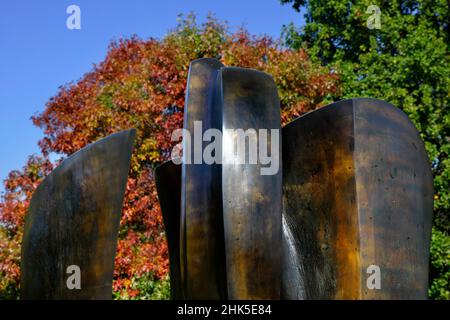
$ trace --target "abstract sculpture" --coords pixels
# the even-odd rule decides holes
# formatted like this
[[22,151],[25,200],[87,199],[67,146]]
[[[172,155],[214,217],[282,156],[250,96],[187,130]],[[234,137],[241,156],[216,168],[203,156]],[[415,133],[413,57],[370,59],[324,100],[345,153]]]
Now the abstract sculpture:
[[[424,147],[416,129],[402,112],[388,103],[374,99],[352,99],[335,103],[300,117],[282,129],[282,170],[272,175],[261,175],[260,164],[229,164],[234,152],[227,144],[226,129],[280,129],[279,103],[274,83],[269,75],[250,69],[226,68],[214,59],[199,59],[191,63],[185,112],[185,128],[190,132],[195,129],[194,121],[202,121],[202,133],[209,129],[219,129],[225,134],[217,156],[223,162],[210,164],[193,161],[189,143],[183,138],[183,162],[181,166],[168,162],[156,169],[158,192],[166,225],[171,261],[172,284],[176,289],[172,297],[180,299],[426,299],[433,196],[432,177]],[[372,288],[368,281],[373,270],[380,278],[377,285]],[[202,152],[208,148],[203,139],[200,146]]]
[[[169,160],[156,168],[156,182],[169,248],[172,298],[181,299],[426,299],[428,283],[428,263],[433,203],[432,176],[424,146],[417,131],[403,112],[388,103],[374,99],[353,99],[337,102],[302,116],[281,129],[280,105],[275,84],[270,75],[251,69],[225,67],[216,59],[200,59],[192,62],[188,77],[181,165]],[[117,133],[84,148],[67,159],[44,180],[34,193],[26,219],[22,250],[21,290],[23,299],[111,299],[112,278],[120,217],[135,134],[134,129]]]
[[[119,224],[135,134],[135,130],[129,130],[112,135],[86,147],[71,156],[46,177],[34,193],[26,219],[22,248],[21,283],[21,299],[112,299],[112,281]],[[79,271],[79,285],[75,288],[71,288],[68,278],[73,271]]]

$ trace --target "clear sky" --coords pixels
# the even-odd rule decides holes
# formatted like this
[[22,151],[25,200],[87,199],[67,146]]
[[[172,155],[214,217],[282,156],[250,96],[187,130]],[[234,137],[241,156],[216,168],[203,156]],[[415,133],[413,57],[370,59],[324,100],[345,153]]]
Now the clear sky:
[[[47,100],[56,93],[59,86],[78,79],[85,73],[91,69],[93,64],[102,61],[106,54],[107,46],[111,40],[135,34],[145,39],[151,37],[161,38],[171,29],[175,27],[178,14],[196,13],[199,22],[204,21],[209,12],[214,13],[217,18],[223,21],[228,21],[230,27],[235,28],[243,25],[253,34],[266,34],[276,37],[280,36],[282,25],[292,22],[301,26],[303,17],[289,6],[283,5],[277,0],[120,0],[39,0],[6,0],[0,4],[0,178],[1,182],[11,169],[20,169],[25,163],[28,155],[39,152],[37,142],[43,135],[41,130],[33,126],[30,116],[43,110]],[[67,15],[66,10],[70,4],[78,5],[81,10],[81,30],[69,30],[66,26]],[[1,183],[0,190],[4,190]]]

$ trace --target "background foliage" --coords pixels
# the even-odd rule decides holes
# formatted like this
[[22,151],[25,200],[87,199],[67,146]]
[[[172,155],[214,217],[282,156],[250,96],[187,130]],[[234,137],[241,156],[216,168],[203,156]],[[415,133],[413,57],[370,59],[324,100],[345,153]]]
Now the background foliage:
[[[307,50],[314,61],[338,70],[342,79],[342,95],[338,98],[371,97],[383,99],[404,110],[418,128],[431,161],[434,178],[435,194],[434,221],[430,268],[430,298],[439,299],[450,299],[450,100],[450,57],[449,53],[450,41],[450,3],[446,0],[391,0],[387,1],[365,0],[352,1],[342,0],[321,1],[317,0],[281,0],[281,2],[291,4],[295,10],[300,10],[305,13],[306,25],[300,31],[293,24],[284,27],[284,38],[286,45],[292,48]],[[368,5],[377,5],[381,11],[381,29],[369,29],[366,22],[371,14],[367,12]]]
[[218,57],[225,65],[255,68],[272,74],[279,90],[283,118],[284,122],[333,101],[340,94],[340,80],[336,73],[311,61],[304,49],[294,50],[284,48],[271,38],[251,36],[243,29],[231,34],[225,25],[210,17],[204,25],[196,23],[194,15],[185,18],[180,17],[177,27],[161,40],[153,39],[143,40],[136,37],[113,42],[104,61],[76,82],[61,87],[55,96],[49,100],[44,111],[32,118],[34,124],[43,129],[45,136],[39,143],[42,154],[31,156],[22,170],[11,172],[5,182],[5,190],[0,203],[0,299],[17,298],[20,279],[20,249],[24,219],[32,193],[41,181],[55,167],[48,159],[50,153],[56,153],[66,157],[88,144],[115,132],[133,127],[138,130],[127,187],[121,223],[114,275],[114,299],[154,299],[169,298],[167,245],[153,177],[153,167],[169,158],[172,144],[170,137],[173,130],[182,126],[184,100],[187,74],[190,61],[203,57]]

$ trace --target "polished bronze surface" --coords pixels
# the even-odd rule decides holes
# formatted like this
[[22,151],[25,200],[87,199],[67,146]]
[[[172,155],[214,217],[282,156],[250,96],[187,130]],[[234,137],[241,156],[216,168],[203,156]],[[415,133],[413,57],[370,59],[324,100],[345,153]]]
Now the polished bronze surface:
[[[268,175],[261,174],[262,165],[258,156],[257,164],[251,164],[249,154],[249,139],[245,145],[245,163],[234,162],[236,152],[230,143],[235,137],[235,133],[226,133],[231,129],[253,130],[274,129],[280,131],[281,118],[279,100],[275,83],[270,75],[255,70],[239,68],[221,68],[219,75],[219,105],[222,105],[223,136],[222,159],[222,197],[228,299],[279,299],[281,283],[281,217],[282,185],[281,160],[276,174]],[[272,157],[281,156],[281,134],[275,144]],[[262,140],[258,139],[258,153]],[[269,137],[267,148],[271,149]]]
[[[225,278],[225,267],[222,229],[220,187],[220,171],[217,164],[210,165],[205,163],[200,159],[194,159],[194,152],[191,152],[191,158],[188,160],[186,140],[184,138],[182,173],[181,230],[180,238],[181,244],[180,248],[181,278],[186,298],[191,299],[218,299],[226,297]],[[219,69],[223,66],[218,60],[206,58],[193,61],[190,66],[187,88],[185,111],[184,129],[188,130],[192,137],[192,151],[197,147],[203,150],[206,142],[199,146],[194,145],[199,141],[199,135],[203,135],[204,131],[211,128],[220,128],[221,120],[221,111],[215,109],[214,98],[216,87],[215,83]],[[200,121],[203,128],[199,133],[194,130],[195,121]],[[193,135],[197,135],[196,140]]]
[[[21,299],[112,299],[112,282],[118,232],[133,143],[135,135],[135,129],[114,134],[82,149],[68,158],[44,179],[33,195],[26,218],[22,248],[21,269]],[[69,266],[78,266],[80,271],[80,290],[67,285],[72,275],[77,275]]]
[[[424,146],[416,129],[404,113],[388,103],[374,99],[352,99],[335,103],[307,114],[292,122],[283,128],[283,281],[282,297],[286,299],[423,299],[427,298],[428,278],[428,263],[433,203],[433,187],[430,166]],[[380,267],[381,289],[369,288],[367,282],[373,273],[370,268],[374,265]]]
[[181,165],[174,164],[171,160],[162,164],[155,169],[156,185],[165,227],[169,250],[170,266],[170,273],[171,293],[172,299],[176,300],[183,299],[184,295],[182,289],[180,274],[180,233],[181,191]]

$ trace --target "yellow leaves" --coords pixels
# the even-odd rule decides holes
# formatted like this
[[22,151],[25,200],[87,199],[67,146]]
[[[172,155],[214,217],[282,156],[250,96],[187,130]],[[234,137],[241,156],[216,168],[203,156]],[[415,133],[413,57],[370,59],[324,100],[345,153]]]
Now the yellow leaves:
[[137,172],[140,168],[142,163],[153,163],[161,161],[161,156],[158,144],[155,138],[147,138],[143,140],[138,144],[136,144],[135,154],[132,160],[132,168]]

